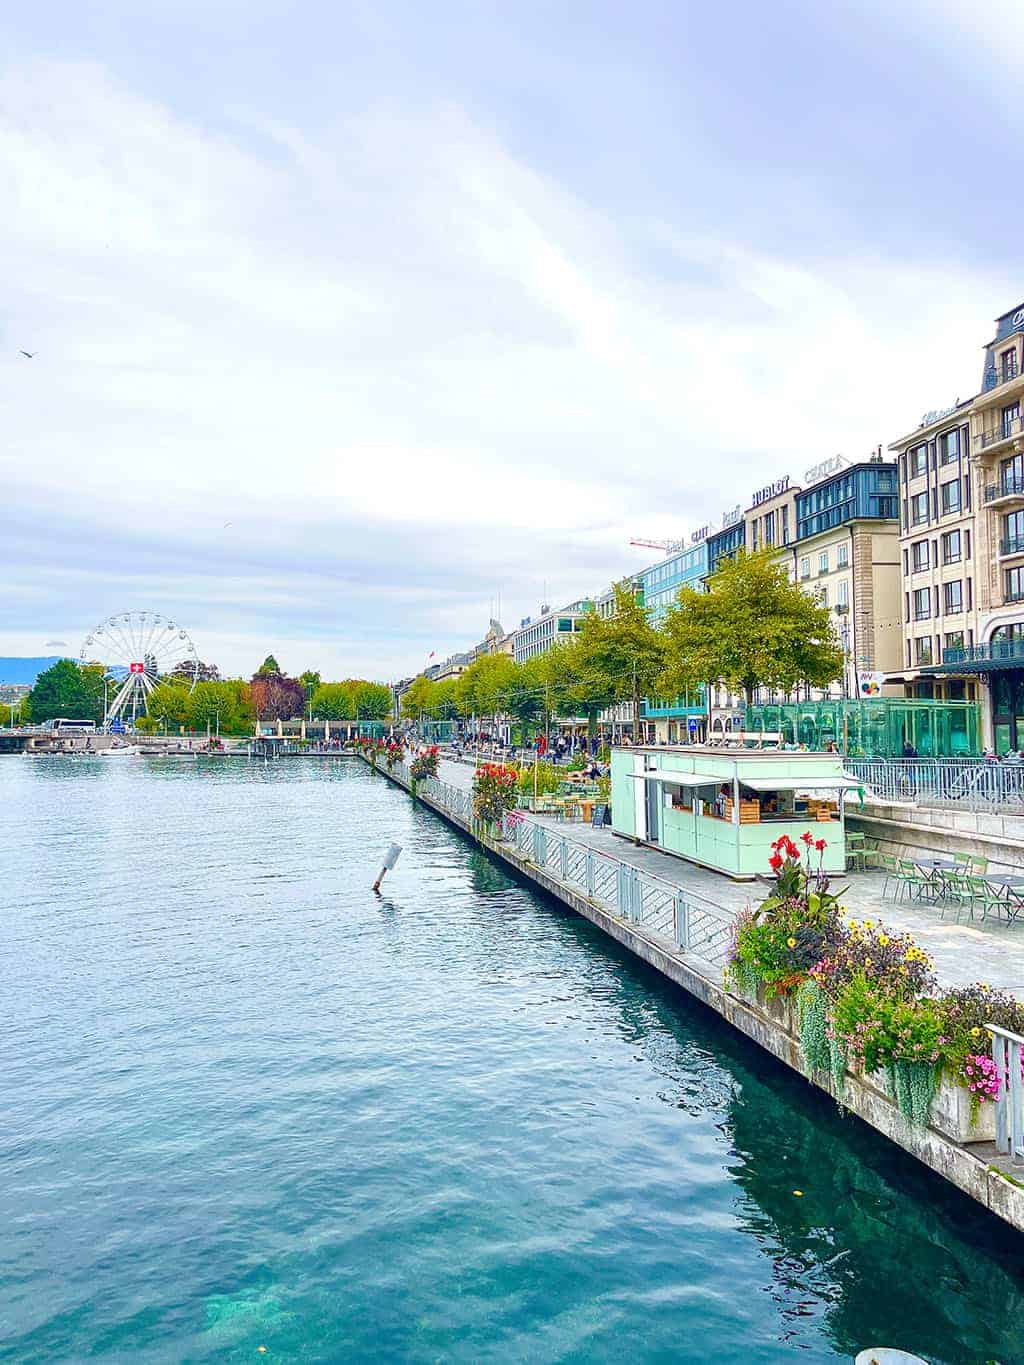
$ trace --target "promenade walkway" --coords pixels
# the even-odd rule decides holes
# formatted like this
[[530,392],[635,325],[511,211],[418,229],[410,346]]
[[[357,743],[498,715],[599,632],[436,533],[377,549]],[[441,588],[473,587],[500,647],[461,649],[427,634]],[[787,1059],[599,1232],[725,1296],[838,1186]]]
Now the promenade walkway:
[[[891,928],[910,933],[934,959],[940,983],[946,986],[965,985],[979,980],[1024,999],[1024,919],[1013,926],[963,918],[957,923],[955,909],[947,908],[944,920],[941,906],[905,899],[898,902],[882,897],[883,876],[874,871],[846,873],[844,903],[851,918],[881,920]],[[730,878],[645,845],[637,846],[606,828],[595,829],[584,823],[562,823],[551,817],[531,814],[527,817],[570,839],[673,883],[734,914],[763,897],[768,885],[733,882]],[[441,760],[439,776],[444,781],[467,790],[472,786],[473,766],[450,760]]]

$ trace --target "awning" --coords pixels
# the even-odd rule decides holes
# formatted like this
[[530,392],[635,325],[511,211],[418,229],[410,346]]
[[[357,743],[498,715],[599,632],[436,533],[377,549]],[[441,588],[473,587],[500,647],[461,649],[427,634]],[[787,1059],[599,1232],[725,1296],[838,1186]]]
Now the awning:
[[812,777],[804,778],[790,777],[769,779],[763,778],[740,779],[740,785],[755,791],[765,792],[783,790],[807,791],[846,790],[855,790],[863,787],[864,783],[842,775],[834,777]]
[[633,778],[668,785],[695,787],[711,785],[718,785],[732,779],[704,775],[700,776],[688,773],[675,773],[665,770],[650,770],[645,772],[627,774]]

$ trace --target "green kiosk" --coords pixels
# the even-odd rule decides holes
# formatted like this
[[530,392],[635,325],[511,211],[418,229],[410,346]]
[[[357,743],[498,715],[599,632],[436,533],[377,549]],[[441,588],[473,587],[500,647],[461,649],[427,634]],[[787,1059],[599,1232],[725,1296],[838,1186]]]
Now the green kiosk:
[[785,834],[798,843],[805,832],[826,840],[823,867],[830,872],[843,872],[846,866],[844,801],[847,793],[862,785],[844,773],[839,754],[759,748],[683,746],[638,747],[612,750],[611,760],[613,833],[638,840],[740,880],[770,874],[771,844]]

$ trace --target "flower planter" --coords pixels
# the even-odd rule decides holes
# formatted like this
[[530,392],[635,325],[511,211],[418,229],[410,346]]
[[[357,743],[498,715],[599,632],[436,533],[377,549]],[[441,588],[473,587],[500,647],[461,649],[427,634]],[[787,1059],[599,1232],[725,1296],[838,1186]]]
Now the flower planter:
[[768,997],[766,988],[762,983],[757,986],[756,1002],[758,1006],[776,1025],[793,1038],[799,1039],[800,1032],[798,1012],[795,997],[780,996],[772,998]]
[[970,1092],[964,1087],[943,1076],[933,1101],[930,1116],[930,1126],[952,1140],[962,1144],[986,1141],[994,1141],[996,1105],[991,1102],[981,1102],[976,1123],[971,1122]]

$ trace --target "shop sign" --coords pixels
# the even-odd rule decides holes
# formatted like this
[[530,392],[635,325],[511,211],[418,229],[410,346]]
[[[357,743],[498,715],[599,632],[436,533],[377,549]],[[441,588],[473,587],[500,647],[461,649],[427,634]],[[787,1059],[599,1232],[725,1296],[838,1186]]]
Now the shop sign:
[[932,410],[924,414],[919,425],[922,427],[930,425],[956,412],[956,404],[944,409]]
[[849,462],[843,456],[837,456],[822,462],[806,471],[805,476],[805,483],[811,485],[820,482],[846,467]]
[[723,530],[739,522],[742,518],[742,509],[741,505],[737,505],[734,509],[723,515],[722,524]]
[[785,476],[755,493],[752,502],[752,506],[757,506],[785,492],[789,485],[789,476]]
[[708,523],[696,530],[691,534],[690,541],[691,545],[695,545],[706,539],[711,532],[712,528]]

